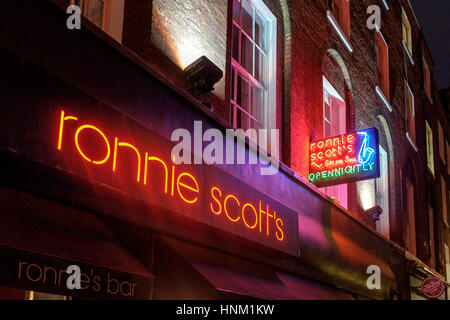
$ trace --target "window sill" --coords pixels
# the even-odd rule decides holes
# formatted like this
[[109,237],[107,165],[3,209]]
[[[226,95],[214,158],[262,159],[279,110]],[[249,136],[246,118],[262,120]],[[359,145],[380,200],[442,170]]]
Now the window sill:
[[327,18],[329,22],[330,22],[334,29],[337,33],[347,49],[351,54],[353,51],[353,49],[348,39],[345,34],[340,27],[332,13],[331,10],[327,10]]
[[389,111],[392,112],[392,107],[379,86],[376,86],[376,91],[379,96]]
[[406,135],[407,139],[412,146],[415,151],[418,152],[418,149],[416,145],[411,138],[408,132],[406,132]]
[[408,49],[407,45],[403,39],[402,42],[403,47],[407,54],[412,65],[414,65],[415,64],[411,53],[409,50],[409,47]]

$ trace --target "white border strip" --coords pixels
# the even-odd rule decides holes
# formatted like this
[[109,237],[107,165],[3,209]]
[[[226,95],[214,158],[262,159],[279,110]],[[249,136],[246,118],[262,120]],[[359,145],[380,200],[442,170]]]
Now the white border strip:
[[353,49],[349,41],[339,26],[332,13],[331,10],[327,10],[327,17],[329,21],[335,30],[338,34],[344,44],[350,53],[354,52],[353,51]]
[[410,53],[408,48],[407,45],[403,39],[402,38],[402,43],[403,47],[407,54],[412,65],[414,65],[415,64],[412,56],[411,53]]
[[376,86],[376,91],[377,93],[380,97],[390,112],[393,112],[392,107],[379,86]]
[[417,153],[418,151],[418,149],[416,145],[412,140],[411,137],[410,137],[408,132],[406,132],[406,135],[407,139]]

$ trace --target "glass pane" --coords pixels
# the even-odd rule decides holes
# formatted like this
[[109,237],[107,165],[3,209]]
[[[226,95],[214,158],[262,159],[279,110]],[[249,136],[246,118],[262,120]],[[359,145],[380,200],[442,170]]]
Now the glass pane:
[[242,128],[242,115],[243,115],[242,111],[238,108],[237,107],[235,108],[236,112],[236,128]]
[[239,61],[239,29],[233,24],[232,45],[232,57],[237,61]]
[[85,15],[88,19],[93,23],[100,28],[102,28],[103,12],[103,1],[99,0],[91,0],[87,3]]
[[253,9],[248,0],[243,0],[242,5],[242,25],[243,30],[247,33],[250,38],[253,38],[253,31],[252,33],[253,27]]
[[264,95],[264,91],[256,87],[252,87],[252,104],[251,113],[254,118],[259,121],[262,122],[263,118],[262,109],[263,111]]
[[245,35],[241,33],[241,59],[240,63],[252,76],[253,74],[253,45],[251,41]]
[[324,121],[325,131],[325,136],[324,138],[330,137],[331,135],[331,130],[330,123],[328,121]]
[[232,71],[231,80],[231,99],[232,101],[236,101],[235,96],[235,70],[233,67]]
[[239,20],[240,12],[240,5],[239,0],[234,0],[233,3],[233,20],[240,24],[240,18]]
[[237,89],[236,96],[236,102],[240,107],[242,103],[242,79],[238,73],[237,78],[237,86],[236,91]]
[[332,130],[331,134],[334,136],[341,134],[343,131],[340,125],[340,109],[338,105],[332,101],[331,108],[332,115],[331,116],[333,120],[332,121]]
[[329,95],[325,92],[324,93],[324,115],[325,119],[329,122],[331,122],[331,110],[330,103],[331,103]]
[[258,46],[264,51],[266,50],[265,45],[265,44],[266,24],[262,17],[258,14],[256,14],[255,21],[255,41]]
[[265,55],[259,49],[255,48],[255,78],[263,85],[265,85]]
[[250,112],[250,87],[248,83],[248,82],[243,79],[241,79],[241,100],[239,105],[245,110],[245,111]]

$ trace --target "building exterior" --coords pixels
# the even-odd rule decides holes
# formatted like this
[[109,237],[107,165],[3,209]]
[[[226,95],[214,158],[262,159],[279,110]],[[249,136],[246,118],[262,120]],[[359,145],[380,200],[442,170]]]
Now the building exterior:
[[[450,131],[447,107],[442,103],[434,81],[433,59],[408,0],[319,0],[214,0],[81,0],[11,1],[2,1],[2,23],[8,28],[0,28],[1,80],[0,110],[1,194],[0,253],[4,262],[0,279],[0,297],[22,299],[111,299],[426,299],[420,285],[426,277],[437,277],[447,286],[450,282],[449,224],[450,170]],[[379,178],[319,188],[310,182],[310,142],[376,127],[379,135]],[[173,131],[182,128],[194,137],[210,128],[223,133],[230,128],[278,130],[278,137],[262,147],[261,136],[223,141],[225,155],[234,152],[259,159],[258,164],[174,164],[172,160]],[[204,55],[224,73],[211,92],[196,93],[183,70]],[[262,175],[264,155],[257,151],[263,147],[279,159],[279,170],[273,175]],[[68,265],[80,266],[82,289],[68,290],[66,283]],[[77,19],[67,5],[78,5],[82,14],[80,29],[69,29],[70,19]],[[368,23],[378,9],[382,21],[375,26]],[[191,152],[201,158],[207,144],[203,135],[203,145]],[[370,286],[372,275],[380,274],[380,286]],[[449,299],[448,289],[438,299]],[[201,121],[200,133],[195,121]]]

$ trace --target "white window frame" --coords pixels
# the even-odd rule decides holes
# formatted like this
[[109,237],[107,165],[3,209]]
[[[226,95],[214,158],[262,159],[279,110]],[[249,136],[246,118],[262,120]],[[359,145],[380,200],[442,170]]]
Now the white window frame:
[[[266,20],[266,28],[267,32],[265,41],[266,47],[266,61],[265,78],[266,84],[261,115],[260,123],[263,128],[268,129],[269,134],[271,129],[276,129],[276,61],[277,27],[277,21],[274,15],[261,0],[247,0],[258,12]],[[242,65],[231,56],[231,60],[232,68],[236,71],[235,78],[237,80],[237,74],[241,74],[243,78],[259,88],[264,88]],[[232,117],[231,121],[231,125],[236,128],[237,119],[234,108],[238,108],[249,117],[256,119],[245,110],[239,107],[231,101],[231,113]],[[241,26],[232,19],[232,24],[244,33]],[[234,79],[234,85],[233,92],[237,93],[237,81]],[[238,54],[241,55],[241,41],[238,41]],[[268,149],[270,149],[271,139],[267,139],[268,143]],[[254,64],[255,55],[253,51],[253,62]]]
[[[348,184],[343,184],[322,188],[322,191],[330,197],[335,198],[339,201],[341,206],[347,209],[348,207]],[[345,102],[345,101],[339,94],[326,78],[323,75],[323,83],[324,99],[325,97],[325,92],[333,99],[339,100]],[[323,122],[324,126],[323,131],[323,137],[326,138],[325,125],[325,121],[329,122],[332,129],[334,121],[333,116],[333,112],[334,111],[330,110],[330,119],[326,119],[325,112],[325,102],[323,98],[323,104],[322,108],[323,112]],[[344,114],[339,113],[339,119],[338,119],[340,131],[337,135],[345,133],[346,121],[346,111],[344,107]],[[331,136],[335,135],[330,132]]]
[[[348,39],[345,33],[334,16],[332,12],[332,10],[328,9],[327,12],[327,18],[333,28],[336,32],[343,43],[347,50],[351,53],[353,52],[353,49],[350,42],[350,39]],[[344,1],[348,1],[350,0],[346,0]]]
[[[411,96],[412,106],[412,116],[414,119],[414,134],[415,140],[417,139],[417,135],[415,113],[415,98],[413,93],[408,83],[405,78],[404,82],[405,84],[405,88],[407,89]],[[409,121],[408,116],[409,118],[409,105],[406,104],[406,94],[405,97],[405,111],[407,111],[405,119],[406,121],[406,135],[407,139],[410,143],[415,151],[418,152],[418,149],[416,145],[416,142],[414,141],[409,133],[409,129],[407,124]]]
[[[412,65],[414,65],[413,53],[412,52],[413,48],[413,44],[412,27],[411,23],[407,14],[403,7],[402,8],[402,43],[404,50],[405,50]],[[411,51],[410,49],[407,42],[406,43],[403,37],[403,14],[406,19],[409,25],[409,36],[407,33],[407,39],[408,37],[410,41]]]

